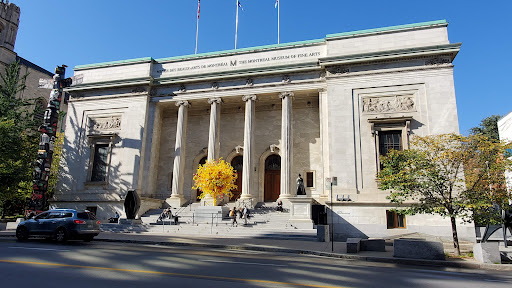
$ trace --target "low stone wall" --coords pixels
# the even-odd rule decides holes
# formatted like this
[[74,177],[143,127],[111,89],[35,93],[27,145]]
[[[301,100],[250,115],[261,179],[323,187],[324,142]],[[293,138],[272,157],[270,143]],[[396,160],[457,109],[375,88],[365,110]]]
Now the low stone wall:
[[398,239],[394,241],[394,250],[393,257],[404,258],[420,259],[431,260],[445,260],[445,257],[443,245],[441,242],[428,241],[418,240],[402,239]]

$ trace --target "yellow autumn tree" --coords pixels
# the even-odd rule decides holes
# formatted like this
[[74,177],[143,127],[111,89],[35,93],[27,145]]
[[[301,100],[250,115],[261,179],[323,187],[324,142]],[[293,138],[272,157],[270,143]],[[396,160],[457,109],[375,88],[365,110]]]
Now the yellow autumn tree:
[[236,189],[235,182],[237,178],[237,173],[231,165],[221,158],[217,160],[208,161],[204,164],[199,166],[197,172],[193,178],[195,184],[193,189],[200,189],[202,192],[199,198],[201,199],[208,195],[214,198],[214,205],[217,205],[217,199],[223,200],[225,196],[228,200],[232,195],[231,190]]

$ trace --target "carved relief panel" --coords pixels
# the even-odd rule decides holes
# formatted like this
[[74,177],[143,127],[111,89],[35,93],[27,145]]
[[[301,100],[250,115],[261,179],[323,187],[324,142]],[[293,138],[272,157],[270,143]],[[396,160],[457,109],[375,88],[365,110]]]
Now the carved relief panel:
[[121,116],[119,115],[103,117],[93,117],[89,118],[89,133],[94,134],[99,134],[107,132],[117,131],[121,130]]
[[370,97],[363,97],[362,100],[363,113],[386,113],[407,112],[411,112],[416,111],[414,95],[396,95],[392,96]]

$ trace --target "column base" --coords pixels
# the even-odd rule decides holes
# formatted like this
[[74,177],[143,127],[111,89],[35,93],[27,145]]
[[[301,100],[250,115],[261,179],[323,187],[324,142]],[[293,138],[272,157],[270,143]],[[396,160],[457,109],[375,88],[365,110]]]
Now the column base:
[[165,201],[166,203],[172,207],[176,208],[177,207],[182,207],[187,201],[184,197],[183,195],[171,195],[171,197],[167,198]]
[[251,196],[253,195],[247,194],[242,194],[240,198],[236,201],[238,207],[247,207],[250,209],[254,208],[254,197]]

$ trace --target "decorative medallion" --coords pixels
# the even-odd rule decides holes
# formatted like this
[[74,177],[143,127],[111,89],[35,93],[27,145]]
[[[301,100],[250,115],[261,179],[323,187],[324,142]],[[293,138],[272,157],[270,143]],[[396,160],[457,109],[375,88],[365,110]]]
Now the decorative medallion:
[[248,78],[246,81],[246,84],[244,85],[249,86],[253,86],[254,82],[253,84],[253,79],[252,78]]
[[183,84],[181,85],[180,86],[179,91],[182,92],[186,92],[187,90],[185,85]]
[[145,93],[147,91],[146,88],[142,87],[135,87],[137,88],[133,88],[131,92],[134,93]]
[[425,61],[425,65],[440,65],[447,64],[451,63],[450,59],[446,58],[431,58],[433,59],[428,59]]
[[332,67],[327,68],[327,69],[330,74],[340,75],[341,74],[345,74],[350,72],[350,69],[348,67],[340,66],[334,66]]
[[284,75],[282,79],[282,83],[290,83],[291,81],[290,76],[288,75]]
[[211,87],[213,87],[211,88],[216,90],[219,89],[219,85],[218,82],[213,82]]

